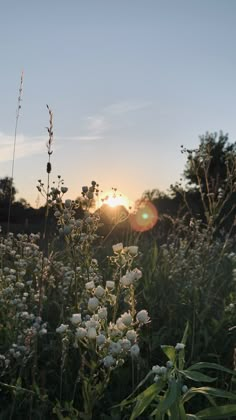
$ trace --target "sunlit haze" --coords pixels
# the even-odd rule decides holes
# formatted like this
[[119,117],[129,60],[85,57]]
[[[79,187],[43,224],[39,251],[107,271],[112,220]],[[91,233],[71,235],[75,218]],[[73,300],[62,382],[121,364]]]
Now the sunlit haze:
[[[81,187],[95,180],[105,193],[115,186],[125,198],[133,202],[141,196],[144,191],[156,188],[163,191],[178,180],[184,170],[185,158],[180,152],[181,145],[191,148],[198,146],[200,134],[222,130],[229,133],[230,140],[235,142],[236,52],[235,46],[236,32],[236,2],[232,0],[121,0],[117,1],[103,0],[72,0],[68,1],[56,0],[35,2],[14,0],[10,2],[2,2],[0,20],[1,69],[0,86],[1,97],[0,110],[0,140],[1,144],[0,165],[0,177],[10,176],[12,160],[16,111],[21,72],[24,68],[22,100],[18,126],[15,156],[14,180],[18,193],[17,198],[23,197],[34,206],[44,204],[44,200],[38,193],[36,187],[38,178],[46,181],[48,111],[45,104],[50,106],[54,114],[54,135],[52,161],[52,182],[61,174],[69,190],[65,197],[73,199],[80,195]],[[108,205],[115,205],[110,197]]]

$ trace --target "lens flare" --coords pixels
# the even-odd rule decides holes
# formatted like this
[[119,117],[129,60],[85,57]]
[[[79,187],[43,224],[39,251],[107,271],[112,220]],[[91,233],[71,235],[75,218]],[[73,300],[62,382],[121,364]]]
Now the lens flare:
[[152,229],[157,222],[158,220],[158,213],[156,208],[151,202],[147,201],[143,202],[142,202],[136,212],[130,215],[130,222],[132,229],[136,231],[143,232]]

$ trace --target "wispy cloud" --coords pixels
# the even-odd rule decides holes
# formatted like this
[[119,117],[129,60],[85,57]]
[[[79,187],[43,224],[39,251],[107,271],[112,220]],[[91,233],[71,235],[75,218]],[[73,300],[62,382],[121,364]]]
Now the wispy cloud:
[[[17,135],[16,150],[16,159],[41,153],[45,151],[45,145],[47,140],[46,136],[29,137],[22,134]],[[1,148],[0,161],[7,161],[12,160],[14,140],[14,136],[7,135],[3,133],[0,133],[0,146]]]
[[148,107],[153,103],[150,101],[137,100],[135,101],[123,101],[116,103],[110,105],[104,108],[105,113],[112,115],[116,115],[123,114],[130,112],[132,112],[143,109]]

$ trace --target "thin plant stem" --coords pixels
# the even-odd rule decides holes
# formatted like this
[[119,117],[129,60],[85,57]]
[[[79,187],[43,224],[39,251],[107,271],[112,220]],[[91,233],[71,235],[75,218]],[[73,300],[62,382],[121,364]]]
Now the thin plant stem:
[[52,150],[53,136],[53,113],[49,106],[47,105],[46,104],[49,114],[49,127],[47,127],[47,129],[49,137],[47,144],[47,146],[48,160],[46,169],[47,173],[47,179],[46,200],[46,208],[44,225],[43,240],[47,239],[46,238],[47,227],[49,211],[49,204],[50,184],[50,174],[52,169],[51,162],[51,156],[53,152]]
[[24,74],[22,70],[19,91],[18,99],[17,103],[16,118],[15,125],[14,138],[13,151],[12,160],[11,179],[11,184],[9,201],[8,212],[7,231],[7,233],[9,233],[10,227],[11,205],[12,204],[13,186],[14,174],[15,154],[16,148],[17,132],[18,124],[20,113],[22,99],[23,85],[23,80]]

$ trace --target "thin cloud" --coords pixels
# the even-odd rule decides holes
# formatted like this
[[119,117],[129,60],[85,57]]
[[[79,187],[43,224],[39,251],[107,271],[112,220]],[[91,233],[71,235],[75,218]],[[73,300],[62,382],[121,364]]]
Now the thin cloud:
[[135,111],[143,109],[148,107],[153,103],[150,101],[144,101],[141,100],[137,101],[124,101],[113,104],[110,105],[104,108],[104,111],[109,114],[114,115],[124,114],[126,113]]
[[[41,153],[45,151],[45,146],[47,138],[42,136],[32,137],[25,136],[22,134],[18,134],[16,141],[16,152],[15,159],[23,158],[23,157],[35,155]],[[1,148],[0,161],[7,161],[12,160],[13,154],[14,136],[10,136],[0,132],[0,144]]]

